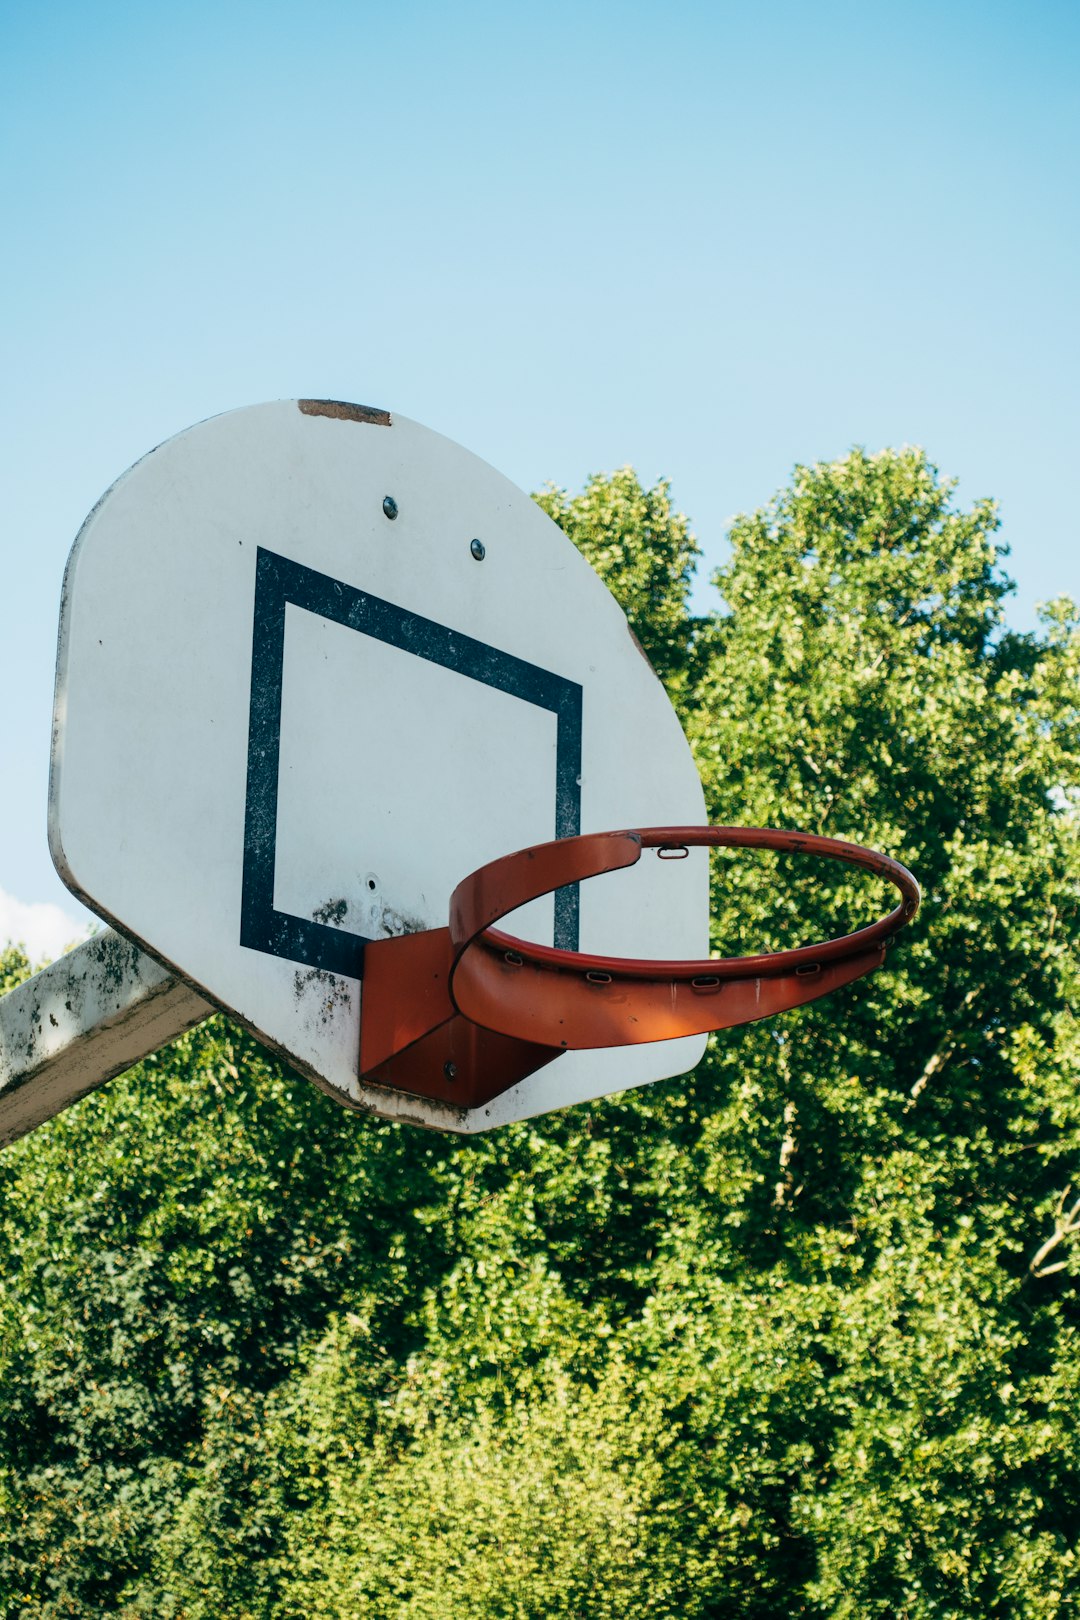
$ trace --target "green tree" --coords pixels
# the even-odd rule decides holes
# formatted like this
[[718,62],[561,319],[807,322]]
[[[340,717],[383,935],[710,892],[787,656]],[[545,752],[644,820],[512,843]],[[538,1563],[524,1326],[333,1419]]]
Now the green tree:
[[[876,844],[908,862],[925,884],[924,910],[877,975],[787,1018],[718,1036],[695,1075],[465,1142],[347,1116],[218,1019],[0,1156],[0,1613],[153,1615],[226,1620],[365,1614],[395,1620],[553,1615],[691,1617],[1058,1617],[1080,1602],[1080,1444],[1074,1434],[1080,1379],[1080,1115],[1076,945],[1080,928],[1080,633],[1070,604],[1054,604],[1037,634],[1009,633],[994,508],[963,510],[923,453],[907,449],[801,468],[769,507],[736,520],[714,612],[695,619],[687,601],[696,548],[664,485],[645,491],[629,470],[539,499],[606,577],[679,705],[715,820],[800,826]],[[713,871],[716,948],[767,948],[858,924],[885,899],[866,875],[720,852]],[[17,981],[25,961],[0,960],[0,986]]]
[[6,946],[0,953],[0,994],[14,988],[31,974],[31,966],[23,948],[16,946]]
[[669,486],[663,480],[650,490],[644,489],[631,468],[626,467],[609,476],[593,475],[582,494],[572,496],[551,484],[534,497],[541,507],[569,536],[619,600],[632,629],[660,677],[674,692],[685,684],[695,625],[687,601],[700,549],[684,515],[672,510]]

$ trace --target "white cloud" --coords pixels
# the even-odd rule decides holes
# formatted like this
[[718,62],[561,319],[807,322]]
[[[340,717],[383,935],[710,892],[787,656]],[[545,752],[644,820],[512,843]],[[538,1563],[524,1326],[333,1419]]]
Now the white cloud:
[[55,959],[68,946],[86,937],[87,925],[68,914],[59,906],[48,902],[29,903],[20,901],[0,888],[0,951],[9,943],[23,945],[32,963],[36,964],[45,959]]

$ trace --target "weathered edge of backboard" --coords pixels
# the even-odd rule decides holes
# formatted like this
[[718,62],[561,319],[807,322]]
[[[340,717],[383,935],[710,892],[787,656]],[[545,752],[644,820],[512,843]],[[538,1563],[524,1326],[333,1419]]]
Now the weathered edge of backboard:
[[[64,851],[56,809],[58,780],[62,769],[61,712],[66,711],[69,650],[69,605],[72,582],[80,549],[100,510],[143,463],[171,442],[176,435],[170,435],[139,457],[103,491],[83,520],[68,552],[61,587],[54,683],[53,717],[51,730],[47,824],[48,845],[54,868],[67,888],[96,915],[103,916],[97,905],[91,904],[72,873]],[[200,420],[210,421],[225,413],[214,413],[211,417]]]

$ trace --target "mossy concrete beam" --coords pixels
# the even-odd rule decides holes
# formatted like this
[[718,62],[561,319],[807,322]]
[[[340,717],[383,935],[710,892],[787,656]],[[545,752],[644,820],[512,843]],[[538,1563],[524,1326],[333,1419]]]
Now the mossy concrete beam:
[[215,1008],[127,939],[106,929],[45,968],[0,999],[0,1147],[15,1140],[207,1018]]

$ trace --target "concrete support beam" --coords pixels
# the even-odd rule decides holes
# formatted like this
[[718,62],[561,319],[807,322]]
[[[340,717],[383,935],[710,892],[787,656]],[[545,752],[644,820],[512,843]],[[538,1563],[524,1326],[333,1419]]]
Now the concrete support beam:
[[216,1009],[134,945],[111,930],[106,929],[0,998],[0,1147],[18,1138],[210,1016]]

